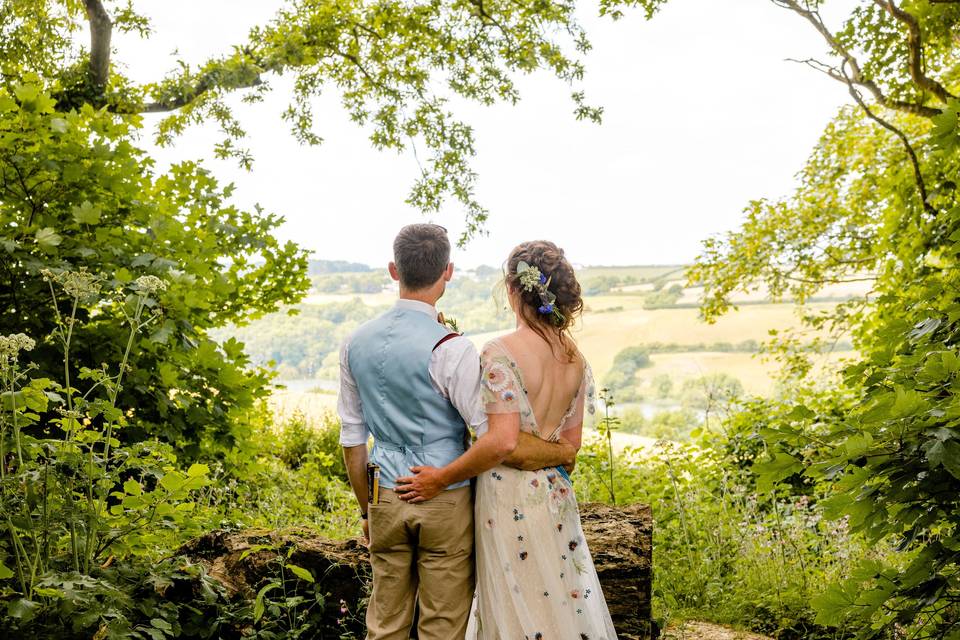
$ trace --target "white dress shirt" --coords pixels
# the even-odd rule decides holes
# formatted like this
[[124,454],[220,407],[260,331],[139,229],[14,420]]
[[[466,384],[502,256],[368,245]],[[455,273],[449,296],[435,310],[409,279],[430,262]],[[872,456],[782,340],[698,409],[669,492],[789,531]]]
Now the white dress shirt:
[[[487,419],[480,393],[480,357],[472,342],[463,336],[445,341],[433,351],[429,365],[429,376],[436,391],[451,402],[469,427],[480,432],[485,431]],[[340,357],[340,390],[338,398],[338,412],[342,424],[340,438],[341,445],[347,447],[367,444],[370,434],[363,416],[362,405],[356,382],[350,370],[348,353],[352,335],[341,346]],[[433,306],[419,301],[401,299],[395,304],[400,308],[422,312],[436,319],[438,313]]]

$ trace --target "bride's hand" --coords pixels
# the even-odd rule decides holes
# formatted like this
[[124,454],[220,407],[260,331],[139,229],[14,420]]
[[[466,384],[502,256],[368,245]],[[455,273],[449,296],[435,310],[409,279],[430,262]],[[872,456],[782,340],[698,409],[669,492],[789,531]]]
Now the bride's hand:
[[415,475],[397,478],[397,485],[394,490],[402,500],[414,503],[424,502],[436,496],[445,489],[447,484],[442,477],[442,472],[439,468],[424,466],[411,467],[411,472]]

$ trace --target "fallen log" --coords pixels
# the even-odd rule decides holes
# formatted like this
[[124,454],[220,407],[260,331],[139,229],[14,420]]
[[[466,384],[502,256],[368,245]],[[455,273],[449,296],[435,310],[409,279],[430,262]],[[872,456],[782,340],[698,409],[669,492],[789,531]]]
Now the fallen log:
[[[370,573],[367,549],[356,540],[330,541],[305,530],[245,530],[241,531],[213,531],[186,544],[180,551],[181,555],[204,566],[208,575],[220,583],[231,598],[253,599],[261,587],[277,576],[279,554],[288,555],[287,562],[309,570],[324,594],[321,627],[332,630],[362,634],[362,604],[368,593]],[[585,503],[580,508],[584,531],[613,621],[621,640],[647,640],[658,635],[651,614],[652,552],[652,521],[650,509],[646,504],[617,507],[595,503]]]

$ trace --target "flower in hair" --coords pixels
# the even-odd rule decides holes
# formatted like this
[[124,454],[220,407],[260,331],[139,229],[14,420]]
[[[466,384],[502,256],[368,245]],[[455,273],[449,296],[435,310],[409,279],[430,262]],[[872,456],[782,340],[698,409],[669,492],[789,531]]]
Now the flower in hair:
[[551,278],[542,273],[538,267],[530,265],[524,261],[520,261],[517,266],[516,273],[521,287],[524,291],[537,293],[541,303],[537,311],[542,315],[549,315],[557,326],[561,326],[565,320],[563,315],[555,305],[556,295],[549,290]]

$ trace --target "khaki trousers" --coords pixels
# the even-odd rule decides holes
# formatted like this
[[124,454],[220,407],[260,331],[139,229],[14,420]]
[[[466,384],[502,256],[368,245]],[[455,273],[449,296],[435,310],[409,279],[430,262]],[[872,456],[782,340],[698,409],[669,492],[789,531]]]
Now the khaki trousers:
[[409,640],[416,600],[421,608],[417,626],[419,640],[454,640],[464,638],[474,593],[474,516],[471,487],[446,490],[433,499],[415,505],[401,500],[391,489],[380,489],[380,504],[369,505],[370,552],[373,575],[373,589],[367,611],[367,640]]

